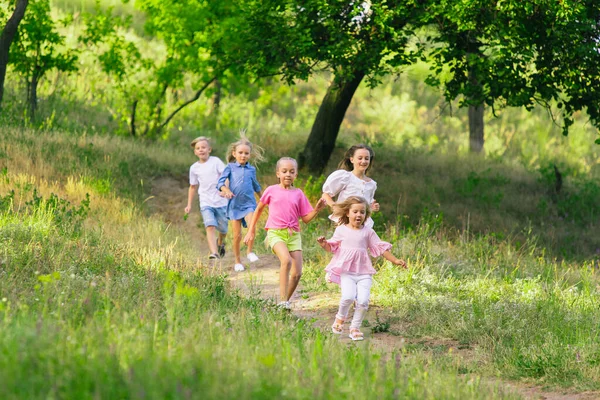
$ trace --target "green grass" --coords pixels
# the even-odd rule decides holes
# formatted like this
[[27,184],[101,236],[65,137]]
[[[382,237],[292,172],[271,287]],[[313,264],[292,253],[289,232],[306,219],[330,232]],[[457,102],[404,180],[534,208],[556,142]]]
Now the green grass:
[[[516,398],[472,376],[459,373],[458,367],[450,362],[434,364],[402,352],[384,356],[363,346],[346,347],[330,334],[312,328],[310,321],[297,320],[274,309],[271,303],[255,298],[243,298],[230,288],[224,275],[209,275],[201,264],[195,264],[190,242],[156,218],[145,215],[140,193],[148,186],[130,192],[123,188],[179,167],[171,150],[116,138],[86,137],[11,129],[3,142],[9,154],[1,160],[4,173],[0,180],[0,353],[0,398],[224,398],[437,398],[460,399]],[[97,157],[112,167],[141,160],[142,154],[154,162],[119,175],[120,183],[115,180],[107,194],[93,181],[102,175],[84,161]],[[55,146],[63,150],[50,157],[42,149]],[[93,152],[85,153],[86,143],[94,143]]]

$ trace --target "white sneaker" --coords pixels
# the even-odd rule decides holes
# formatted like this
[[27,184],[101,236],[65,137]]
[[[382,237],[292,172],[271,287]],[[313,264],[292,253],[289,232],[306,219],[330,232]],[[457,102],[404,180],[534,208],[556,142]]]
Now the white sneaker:
[[288,310],[292,309],[291,308],[291,303],[288,301],[281,301],[281,302],[277,304],[277,307]]
[[234,271],[239,272],[241,272],[245,270],[245,268],[243,264],[236,263],[234,266]]
[[255,253],[253,252],[247,254],[247,258],[249,261],[249,262],[253,263],[259,260],[259,259]]

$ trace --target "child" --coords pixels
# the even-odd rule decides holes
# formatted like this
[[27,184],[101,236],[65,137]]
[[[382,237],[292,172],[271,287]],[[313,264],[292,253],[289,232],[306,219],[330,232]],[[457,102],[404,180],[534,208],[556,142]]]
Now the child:
[[[324,198],[331,208],[335,203],[333,197],[337,196],[337,202],[342,202],[350,196],[359,196],[366,199],[372,211],[379,211],[379,205],[374,198],[374,194],[377,188],[377,182],[366,176],[372,165],[374,157],[374,152],[370,147],[363,144],[359,144],[351,147],[345,154],[344,158],[338,166],[339,169],[330,174],[326,180],[322,189]],[[370,216],[365,224],[368,228],[372,228],[374,223]],[[334,216],[330,214],[329,219],[337,222]]]
[[333,257],[326,269],[329,280],[341,285],[341,298],[338,312],[332,327],[333,334],[341,334],[343,330],[343,324],[352,303],[356,300],[355,312],[350,327],[349,337],[355,341],[364,339],[363,333],[359,329],[368,308],[372,276],[376,272],[371,263],[367,250],[375,257],[382,256],[396,265],[406,266],[405,262],[390,253],[391,244],[380,240],[374,230],[364,225],[370,214],[369,206],[363,197],[352,196],[334,206],[334,216],[338,218],[338,225],[332,238],[327,240],[322,236],[317,239],[322,248],[333,253]]
[[[191,210],[192,202],[196,193],[198,194],[201,214],[206,230],[206,234],[210,252],[209,259],[216,259],[224,256],[225,252],[224,240],[228,229],[228,221],[226,215],[227,199],[221,196],[216,188],[216,184],[225,167],[224,163],[217,157],[211,156],[212,147],[209,138],[201,136],[193,140],[190,144],[199,160],[190,167],[189,174],[189,180],[190,186],[188,192],[188,201],[184,211],[187,215]],[[216,237],[215,230],[218,231],[218,240]]]
[[298,219],[302,219],[303,223],[309,223],[326,205],[325,200],[320,198],[313,209],[302,190],[293,187],[294,180],[297,176],[298,167],[295,158],[284,157],[277,161],[276,174],[280,184],[269,186],[265,191],[261,198],[244,240],[247,243],[252,243],[255,237],[256,224],[265,207],[269,205],[269,214],[266,224],[268,245],[280,260],[280,302],[278,306],[287,309],[291,309],[290,299],[299,283],[302,272],[302,248],[300,230]]
[[[233,248],[235,259],[234,271],[239,272],[244,271],[245,267],[241,262],[240,250],[241,238],[241,228],[246,226],[245,218],[252,219],[256,205],[255,192],[261,195],[261,187],[257,180],[255,168],[248,163],[252,156],[258,161],[262,161],[262,149],[252,144],[244,135],[242,130],[240,139],[228,147],[227,158],[228,163],[217,183],[217,187],[229,201],[227,205],[227,217],[232,221],[233,233]],[[253,250],[253,241],[247,241],[247,260],[252,263],[259,260]],[[224,184],[229,180],[229,188]]]

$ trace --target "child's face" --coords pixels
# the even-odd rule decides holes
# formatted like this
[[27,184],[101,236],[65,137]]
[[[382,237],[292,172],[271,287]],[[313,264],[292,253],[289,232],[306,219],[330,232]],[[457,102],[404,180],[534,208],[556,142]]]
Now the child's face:
[[350,160],[353,165],[353,169],[357,171],[364,172],[366,171],[370,164],[370,152],[366,149],[357,149],[352,157],[350,157]]
[[354,228],[360,228],[363,224],[365,220],[366,214],[366,208],[365,204],[359,203],[355,204],[352,204],[346,216],[349,218],[349,224]]
[[198,157],[200,161],[206,161],[209,157],[212,150],[212,149],[206,141],[200,141],[198,142],[197,142],[194,148],[194,154]]
[[243,165],[247,163],[250,157],[251,151],[250,147],[247,145],[238,145],[232,153],[237,162]]
[[281,184],[285,187],[290,187],[293,183],[297,175],[297,168],[294,162],[287,160],[285,161],[281,161],[278,169],[276,175],[279,179]]

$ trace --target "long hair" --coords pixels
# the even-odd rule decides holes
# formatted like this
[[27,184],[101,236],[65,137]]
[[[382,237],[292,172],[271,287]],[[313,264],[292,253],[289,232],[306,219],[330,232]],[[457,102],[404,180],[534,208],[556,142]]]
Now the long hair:
[[247,145],[250,149],[250,158],[256,161],[254,163],[262,162],[264,159],[264,150],[261,146],[256,145],[249,141],[245,134],[246,130],[241,128],[240,133],[240,139],[235,142],[230,144],[227,149],[227,154],[226,156],[227,162],[232,162],[236,160],[233,154],[237,147],[241,145]]
[[350,160],[350,158],[354,157],[356,150],[363,149],[369,151],[370,157],[370,161],[369,165],[364,173],[368,173],[371,168],[373,164],[374,158],[374,152],[371,147],[364,144],[359,144],[351,147],[347,150],[342,161],[338,164],[338,169],[343,169],[349,171],[351,171],[355,168]]
[[337,203],[333,206],[333,215],[338,218],[338,225],[344,225],[349,223],[349,219],[347,215],[352,205],[357,204],[365,204],[365,218],[363,221],[363,226],[365,222],[370,216],[371,212],[370,206],[364,198],[357,196],[351,196],[341,202]]

